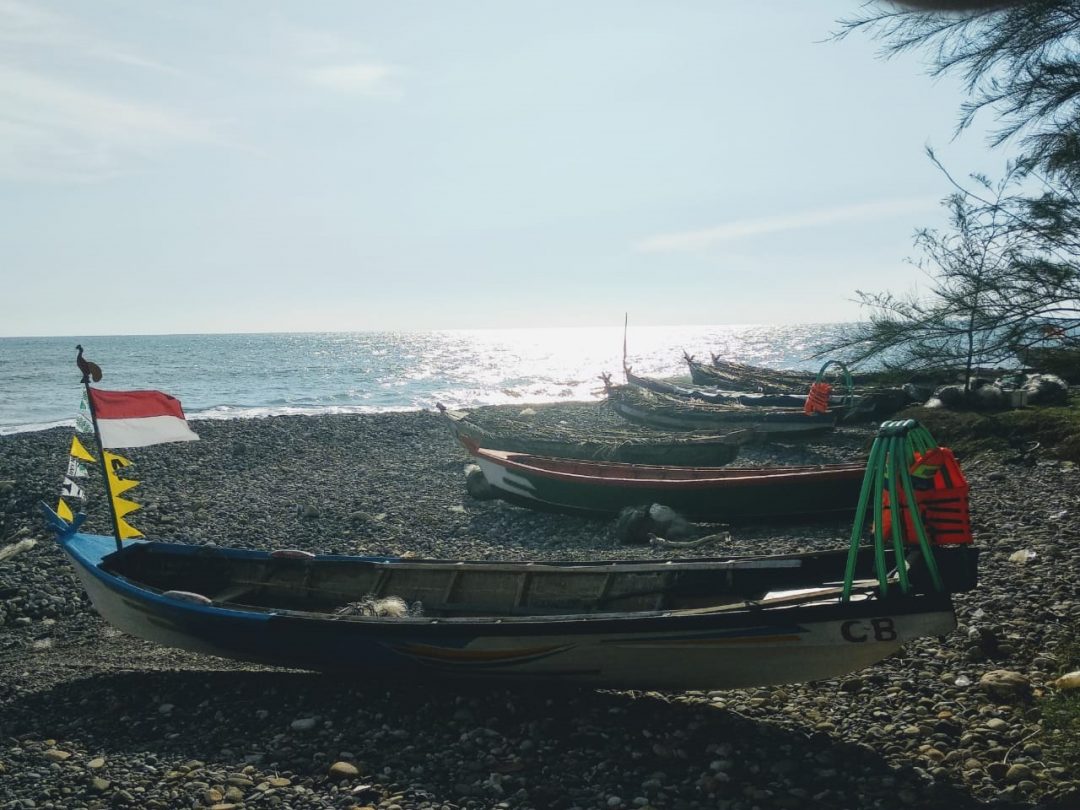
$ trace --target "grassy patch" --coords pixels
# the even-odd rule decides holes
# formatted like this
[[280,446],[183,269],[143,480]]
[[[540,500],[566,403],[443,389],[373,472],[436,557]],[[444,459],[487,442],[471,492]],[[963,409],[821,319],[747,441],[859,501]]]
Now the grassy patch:
[[1080,767],[1080,695],[1074,691],[1054,695],[1044,700],[1040,706],[1043,722],[1043,739],[1042,746],[1049,755],[1047,759],[1060,761],[1064,765],[1074,771]]
[[[1072,690],[1051,695],[1040,703],[1040,709],[1043,719],[1043,747],[1051,755],[1046,758],[1059,760],[1066,766],[1075,769],[1080,769],[1080,691]],[[1056,652],[1060,665],[1059,675],[1080,669],[1080,639],[1074,638]]]
[[985,413],[916,407],[905,411],[897,418],[913,418],[923,423],[938,442],[952,448],[962,456],[971,456],[987,450],[1023,450],[1038,442],[1042,452],[1051,457],[1080,462],[1080,398],[1074,397],[1068,406],[1056,407],[1032,407],[994,413]]

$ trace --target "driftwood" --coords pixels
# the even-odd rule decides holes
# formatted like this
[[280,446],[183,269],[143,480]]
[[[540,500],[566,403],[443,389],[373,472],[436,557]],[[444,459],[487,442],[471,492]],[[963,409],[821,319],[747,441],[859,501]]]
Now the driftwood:
[[0,549],[0,562],[3,562],[23,552],[32,548],[36,545],[36,540],[32,538],[24,538],[23,540]]
[[727,530],[722,532],[711,534],[695,540],[683,541],[668,540],[654,535],[649,536],[650,545],[661,547],[676,548],[695,548],[713,544],[719,542],[731,542],[731,534]]

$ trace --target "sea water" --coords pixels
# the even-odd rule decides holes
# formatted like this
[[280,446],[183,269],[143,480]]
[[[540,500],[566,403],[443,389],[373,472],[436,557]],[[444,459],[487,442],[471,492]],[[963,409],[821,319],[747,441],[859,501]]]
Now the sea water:
[[[103,368],[101,387],[114,390],[159,389],[180,398],[189,419],[245,418],[287,414],[356,413],[434,408],[436,401],[455,408],[494,404],[590,400],[602,397],[602,372],[621,382],[623,331],[621,327],[406,332],[304,333],[78,337],[0,338],[0,434],[72,424],[82,393],[74,345],[82,343],[86,357]],[[628,334],[628,362],[638,374],[663,377],[687,375],[683,351],[707,362],[711,352],[729,360],[777,368],[817,369],[823,361],[810,357],[842,327],[832,324],[776,326],[746,325],[658,327],[631,327]]]

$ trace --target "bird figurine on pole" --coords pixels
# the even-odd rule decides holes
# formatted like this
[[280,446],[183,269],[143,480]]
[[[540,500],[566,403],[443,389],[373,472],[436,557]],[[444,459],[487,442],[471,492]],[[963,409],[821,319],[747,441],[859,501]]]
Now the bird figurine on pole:
[[83,377],[81,381],[86,384],[91,381],[99,383],[102,378],[102,372],[100,367],[96,364],[84,358],[83,354],[84,350],[80,343],[76,347],[78,353],[76,362],[79,369],[82,373]]

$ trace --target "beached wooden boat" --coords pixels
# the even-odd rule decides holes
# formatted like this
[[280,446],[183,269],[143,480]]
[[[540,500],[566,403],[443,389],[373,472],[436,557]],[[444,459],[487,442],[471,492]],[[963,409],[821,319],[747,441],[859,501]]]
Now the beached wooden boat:
[[[714,387],[730,391],[804,395],[810,386],[820,375],[809,372],[786,369],[775,369],[727,361],[714,354],[708,364],[699,362],[684,351],[684,358],[688,365],[694,384]],[[837,366],[841,373],[850,379],[851,385],[858,389],[897,385],[899,381],[945,381],[955,376],[957,369],[924,369],[903,374],[897,370],[869,371],[850,373],[840,361],[829,361],[824,367]]]
[[1043,346],[1016,347],[1015,352],[1018,359],[1027,367],[1040,372],[1055,374],[1071,384],[1080,383],[1080,346],[1079,345]]
[[[724,405],[739,405],[749,407],[802,408],[806,401],[806,394],[766,394],[754,393],[746,394],[710,387],[687,386],[635,374],[631,369],[625,367],[624,372],[627,383],[653,392],[685,399]],[[830,396],[830,409],[839,415],[845,406],[846,397]]]
[[815,379],[815,374],[808,372],[778,370],[721,360],[714,355],[712,364],[700,363],[690,355],[683,353],[694,384],[714,387],[726,390],[742,392],[756,392],[770,394],[805,394]]
[[[950,592],[974,587],[977,552],[967,546],[935,554],[945,587],[933,587],[918,564],[911,569],[912,589],[882,597],[872,576],[876,560],[870,547],[857,551],[854,588],[849,599],[841,599],[839,578],[848,550],[796,555],[666,561],[526,562],[467,562],[308,554],[296,551],[269,552],[133,540],[117,551],[112,537],[80,533],[81,514],[70,524],[48,511],[60,542],[98,612],[114,627],[156,643],[232,659],[311,670],[354,673],[364,682],[412,677],[460,677],[570,681],[606,687],[680,689],[735,688],[823,679],[860,669],[898,651],[904,643],[920,637],[945,635],[956,626]],[[384,609],[399,602],[413,606],[408,611]]]
[[476,446],[562,458],[602,460],[641,464],[661,464],[679,466],[723,466],[737,458],[740,445],[754,439],[756,434],[752,429],[730,428],[723,432],[687,434],[664,431],[592,431],[585,433],[565,428],[557,430],[524,420],[501,419],[495,426],[486,427],[470,419],[469,412],[453,411],[437,404],[451,432],[465,447]]
[[723,522],[829,515],[855,511],[866,467],[864,463],[758,468],[707,468],[654,466],[548,458],[473,446],[470,451],[493,490],[505,500],[527,507],[598,516],[617,515],[624,507],[662,503],[693,520]]
[[819,434],[834,430],[838,414],[830,412],[806,414],[801,408],[780,408],[752,407],[706,403],[658,393],[630,385],[615,386],[610,384],[607,388],[608,402],[616,412],[631,422],[662,430],[717,430],[740,427],[750,428],[764,437],[779,435],[789,438]]

